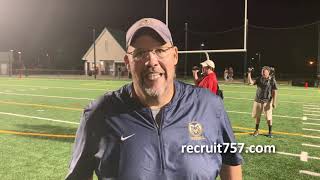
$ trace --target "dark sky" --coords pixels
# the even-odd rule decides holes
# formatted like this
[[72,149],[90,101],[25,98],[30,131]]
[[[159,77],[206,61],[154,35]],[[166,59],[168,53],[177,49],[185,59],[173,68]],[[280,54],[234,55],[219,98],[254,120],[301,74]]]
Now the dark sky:
[[[91,26],[96,27],[99,34],[105,26],[126,31],[131,24],[143,17],[155,17],[165,22],[165,0],[39,0],[0,0],[0,51],[5,51],[13,49],[23,52],[25,61],[32,65],[37,58],[44,59],[43,54],[49,53],[54,58],[56,68],[81,68],[82,64],[81,58],[91,44]],[[169,0],[169,26],[172,32],[174,41],[180,50],[184,50],[184,23],[188,22],[189,33],[188,38],[188,49],[200,49],[200,43],[204,41],[206,49],[243,48],[243,30],[240,29],[221,34],[213,33],[243,26],[244,0]],[[309,70],[305,63],[307,58],[317,58],[317,41],[318,37],[316,25],[304,28],[284,30],[269,30],[250,27],[248,37],[248,60],[257,52],[261,52],[262,64],[274,65],[281,71],[288,73],[294,72],[301,73]],[[250,25],[279,28],[308,24],[320,20],[320,0],[248,0],[248,17]],[[221,72],[224,66],[232,65],[242,72],[243,62],[243,54],[215,54],[211,56],[221,68]],[[188,57],[189,65],[197,64],[201,58],[197,55]]]

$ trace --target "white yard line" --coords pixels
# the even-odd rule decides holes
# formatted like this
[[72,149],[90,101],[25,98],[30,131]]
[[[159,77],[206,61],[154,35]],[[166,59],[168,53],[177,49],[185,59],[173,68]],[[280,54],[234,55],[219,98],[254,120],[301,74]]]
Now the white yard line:
[[56,87],[48,86],[40,86],[24,85],[16,85],[4,84],[6,85],[1,85],[0,88],[1,86],[3,87],[7,86],[20,87],[29,87],[40,88],[55,89],[66,89],[79,90],[83,90],[98,91],[107,91],[107,89],[98,89],[94,88],[96,89],[88,88],[78,88],[68,87],[64,87],[54,86]]
[[307,160],[310,159],[320,160],[320,157],[309,156],[307,155],[306,157],[306,152],[301,152],[301,154],[297,154],[282,152],[275,152],[278,154],[292,156],[302,158],[300,157],[307,159]]
[[320,145],[307,144],[303,143],[302,146],[313,147],[320,148]]
[[303,113],[304,112],[316,113],[320,114],[320,110],[314,110],[316,111],[311,110],[307,110],[303,109]]
[[[243,100],[253,101],[252,102],[255,100],[252,98],[246,98],[232,97],[228,97],[230,96],[226,97],[226,96],[223,98],[228,99]],[[280,103],[287,103],[300,104],[304,104],[307,102],[295,101],[277,101]]]
[[303,122],[303,124],[309,125],[313,125],[320,126],[320,124],[314,123],[307,123]]
[[[256,86],[254,85],[250,86],[244,85],[242,86],[230,84],[226,85],[228,84],[222,84],[220,85],[219,83],[219,86],[226,87],[230,87],[241,88],[256,89]],[[308,88],[309,89],[301,88],[297,89],[291,88],[287,88],[281,87],[278,89],[282,90],[286,90],[301,91],[316,91],[317,93],[318,89],[314,88],[316,89],[312,89]]]
[[320,106],[316,104],[305,104],[302,106],[307,107],[313,107],[320,108]]
[[306,135],[302,135],[302,137],[310,138],[319,139],[320,139],[320,136]]
[[[292,94],[283,93],[279,93],[280,96],[295,96],[307,98],[314,98],[319,96],[316,95],[307,95],[309,96],[304,95]],[[255,92],[247,92],[235,91],[223,90],[223,92],[231,93],[244,94],[251,94]]]
[[306,119],[301,119],[303,120],[307,120],[320,121],[320,119],[314,118],[309,118],[309,117]]
[[[292,119],[302,119],[302,117],[287,116],[283,115],[272,115],[275,117],[289,118]],[[250,112],[246,112],[232,111],[226,111],[229,113],[233,113],[244,114],[249,114],[247,115],[251,114],[250,115],[252,114]]]
[[320,173],[313,172],[305,170],[300,170],[299,173],[302,174],[307,174],[308,175],[320,177]]
[[300,154],[296,154],[283,152],[275,152],[282,155],[286,155],[291,156],[300,157]]
[[320,108],[314,107],[310,107],[304,106],[303,108],[307,110],[319,110],[320,112]]
[[54,98],[67,99],[82,100],[95,100],[91,98],[85,98],[75,97],[59,96],[49,96],[45,95],[31,94],[26,94],[16,93],[12,93],[0,92],[0,94],[12,95],[25,96],[41,97]]
[[320,132],[320,129],[312,129],[306,128],[302,128],[302,130],[309,131]]
[[303,115],[312,116],[319,116],[320,118],[320,114],[305,114]]
[[19,114],[10,113],[4,112],[0,112],[0,114],[5,115],[20,117],[27,118],[36,119],[55,122],[65,123],[72,124],[77,124],[77,125],[80,123],[74,122],[61,120],[49,118],[39,117],[35,116],[31,116]]

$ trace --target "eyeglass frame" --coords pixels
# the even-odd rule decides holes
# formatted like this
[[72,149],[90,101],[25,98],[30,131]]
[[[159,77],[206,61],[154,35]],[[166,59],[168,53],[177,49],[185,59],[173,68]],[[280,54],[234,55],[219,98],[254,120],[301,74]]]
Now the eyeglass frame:
[[165,50],[164,47],[160,48],[149,49],[147,50],[143,50],[144,55],[139,58],[138,57],[134,57],[135,50],[136,51],[138,50],[136,49],[131,52],[126,52],[127,54],[132,55],[135,61],[140,61],[142,59],[146,58],[150,56],[149,53],[150,52],[151,52],[157,56],[159,58],[164,58],[166,54],[163,56],[159,56],[156,52],[156,50],[160,50],[160,49],[164,51],[163,53],[167,53],[168,51],[169,50],[173,48],[174,47],[176,46],[169,46],[171,47],[167,47]]

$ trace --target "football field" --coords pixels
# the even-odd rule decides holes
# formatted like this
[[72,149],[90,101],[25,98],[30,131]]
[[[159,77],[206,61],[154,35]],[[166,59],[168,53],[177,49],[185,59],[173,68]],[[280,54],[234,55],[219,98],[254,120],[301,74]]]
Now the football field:
[[[79,120],[84,107],[91,101],[109,91],[115,90],[131,81],[119,80],[86,80],[31,78],[12,78],[0,77],[0,179],[28,179],[32,180],[41,179],[63,179],[67,172],[75,133],[79,124]],[[278,106],[273,112],[273,126],[274,138],[269,138],[263,135],[255,137],[251,136],[255,126],[255,122],[251,117],[251,110],[256,87],[240,84],[225,84],[221,83],[219,88],[223,90],[225,97],[224,101],[234,132],[239,143],[245,143],[246,148],[252,145],[273,145],[277,148],[275,153],[242,153],[245,161],[243,168],[244,179],[254,180],[261,179],[320,179],[320,89],[312,88],[294,87],[280,84],[278,94]],[[260,125],[263,134],[267,133],[267,125],[263,116]]]

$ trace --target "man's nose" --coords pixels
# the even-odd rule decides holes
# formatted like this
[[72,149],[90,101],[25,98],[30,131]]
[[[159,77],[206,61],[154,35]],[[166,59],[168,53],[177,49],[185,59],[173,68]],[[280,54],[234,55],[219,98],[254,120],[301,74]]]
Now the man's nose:
[[147,66],[152,66],[150,67],[157,66],[159,65],[159,59],[157,55],[152,51],[149,51],[149,56],[148,54],[147,60],[145,64]]

